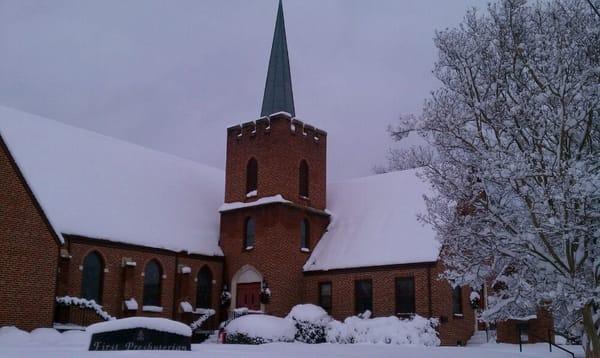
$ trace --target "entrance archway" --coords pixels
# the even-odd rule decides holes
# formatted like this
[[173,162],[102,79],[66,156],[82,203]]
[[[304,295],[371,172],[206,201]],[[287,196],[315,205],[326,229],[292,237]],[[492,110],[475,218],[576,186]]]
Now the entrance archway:
[[259,310],[264,311],[265,307],[259,302],[260,290],[263,280],[263,276],[257,269],[250,265],[245,265],[236,272],[232,279],[231,285],[232,303],[232,309],[246,307],[253,310]]

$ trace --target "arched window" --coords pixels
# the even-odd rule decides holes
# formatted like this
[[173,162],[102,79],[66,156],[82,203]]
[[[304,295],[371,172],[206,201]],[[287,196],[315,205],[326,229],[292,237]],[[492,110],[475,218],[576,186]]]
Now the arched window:
[[250,193],[257,190],[258,168],[258,164],[256,159],[255,158],[251,158],[247,164],[247,168],[246,175],[247,173],[246,182],[246,193]]
[[160,306],[161,298],[161,289],[162,269],[160,265],[156,260],[151,260],[146,266],[144,273],[144,280],[143,303],[144,306]]
[[103,261],[99,253],[94,251],[88,254],[85,258],[83,264],[82,280],[81,293],[81,297],[89,300],[93,300],[100,305],[102,301],[102,294],[103,274],[104,268]]
[[244,232],[244,248],[247,249],[253,248],[255,244],[255,222],[254,218],[250,217],[249,217],[245,219]]
[[196,306],[196,307],[201,308],[211,308],[212,279],[212,274],[210,270],[206,265],[199,272],[197,278]]
[[300,245],[301,249],[309,249],[310,241],[310,227],[308,219],[303,219],[300,224]]
[[309,197],[309,168],[307,162],[303,159],[300,164],[299,171],[299,195],[305,197]]

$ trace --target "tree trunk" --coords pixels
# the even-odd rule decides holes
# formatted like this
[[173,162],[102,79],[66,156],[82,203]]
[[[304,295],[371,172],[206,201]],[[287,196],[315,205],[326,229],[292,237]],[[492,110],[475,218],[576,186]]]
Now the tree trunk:
[[586,358],[600,358],[600,338],[594,324],[593,315],[593,308],[591,303],[589,303],[584,306],[583,313],[583,317],[584,331],[587,337],[587,342],[584,342],[584,349],[586,354]]

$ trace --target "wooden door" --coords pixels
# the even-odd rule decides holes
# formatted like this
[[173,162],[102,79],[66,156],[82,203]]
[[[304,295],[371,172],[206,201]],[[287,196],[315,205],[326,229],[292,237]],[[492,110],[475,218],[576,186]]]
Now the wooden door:
[[236,299],[236,308],[245,307],[251,310],[260,310],[260,302],[259,298],[260,292],[260,282],[254,283],[241,283],[237,284]]

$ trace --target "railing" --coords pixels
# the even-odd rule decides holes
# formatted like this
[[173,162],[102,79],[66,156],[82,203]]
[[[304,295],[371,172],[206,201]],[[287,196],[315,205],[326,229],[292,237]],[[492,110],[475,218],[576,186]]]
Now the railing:
[[58,323],[68,323],[80,326],[85,327],[92,324],[104,321],[93,309],[76,306],[59,305],[56,306],[55,320],[54,321]]
[[54,321],[58,323],[69,323],[84,327],[94,323],[117,319],[109,314],[98,304],[95,301],[77,297],[66,296],[62,297],[56,297],[56,302],[57,302]]
[[[531,333],[528,330],[527,333],[528,337],[532,337],[541,342],[547,342],[549,345],[549,351],[552,352],[552,346],[569,354],[574,358],[575,358],[575,354],[572,352],[552,342],[553,341],[552,336],[555,332],[551,329],[549,329],[547,338],[543,338]],[[517,326],[518,339],[519,343],[519,348],[520,352],[523,352],[523,346],[522,348],[523,343],[522,338],[523,329],[521,327]]]

